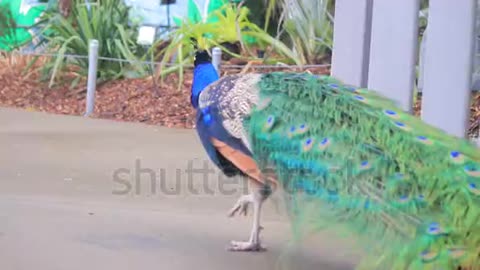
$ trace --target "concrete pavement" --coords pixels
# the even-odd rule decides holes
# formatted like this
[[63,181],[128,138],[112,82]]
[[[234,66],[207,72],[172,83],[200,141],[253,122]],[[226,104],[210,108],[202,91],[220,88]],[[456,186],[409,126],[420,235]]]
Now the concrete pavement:
[[[229,240],[243,240],[248,237],[252,217],[227,218],[225,214],[245,188],[240,179],[225,179],[217,170],[207,173],[201,171],[207,158],[193,131],[172,129],[145,125],[23,111],[14,109],[0,108],[0,270],[41,270],[100,269],[104,270],[145,269],[297,269],[352,270],[358,257],[347,240],[336,238],[325,232],[292,249],[288,246],[291,236],[289,224],[281,210],[281,199],[278,194],[266,204],[262,217],[263,232],[262,237],[269,250],[263,253],[231,253],[224,250]],[[210,171],[213,166],[207,162]]]

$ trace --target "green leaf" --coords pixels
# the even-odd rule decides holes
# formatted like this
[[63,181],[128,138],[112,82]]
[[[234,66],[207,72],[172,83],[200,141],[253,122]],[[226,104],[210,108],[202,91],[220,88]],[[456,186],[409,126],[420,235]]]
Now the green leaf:
[[202,21],[202,17],[197,3],[193,0],[188,0],[188,16],[189,20],[193,23],[198,23]]
[[144,57],[145,51],[136,41],[138,31],[135,25],[130,25],[128,19],[129,9],[122,0],[103,0],[99,2],[89,2],[90,11],[83,0],[73,0],[71,14],[68,18],[64,18],[55,10],[47,10],[41,18],[42,33],[48,41],[47,52],[60,53],[60,57],[50,59],[41,69],[43,74],[50,74],[50,85],[52,85],[55,79],[60,77],[59,73],[67,69],[75,72],[76,76],[86,76],[88,72],[88,58],[65,59],[65,53],[88,56],[90,40],[95,39],[99,42],[98,55],[103,57],[129,60],[132,63],[100,60],[98,64],[98,81],[104,81],[122,77],[130,69],[137,69],[141,75],[149,67],[135,62]]
[[64,43],[58,52],[58,55],[56,59],[55,60],[51,77],[49,84],[49,87],[52,87],[53,84],[58,70],[64,60],[65,56],[64,55],[68,47],[69,43],[75,40],[80,38],[76,36],[72,36]]

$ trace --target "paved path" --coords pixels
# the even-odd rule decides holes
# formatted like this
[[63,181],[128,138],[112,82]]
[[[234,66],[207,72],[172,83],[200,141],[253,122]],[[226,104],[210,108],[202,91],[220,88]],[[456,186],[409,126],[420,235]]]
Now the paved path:
[[[281,211],[279,197],[269,201],[263,213],[263,240],[269,248],[268,252],[254,254],[225,252],[224,248],[230,239],[241,240],[248,236],[251,217],[227,218],[225,214],[244,188],[240,181],[220,179],[218,171],[207,175],[205,182],[201,173],[185,174],[191,161],[195,170],[201,168],[206,157],[194,133],[188,130],[180,130],[78,117],[53,115],[0,108],[0,270],[77,270],[190,269],[243,269],[298,269],[345,270],[352,269],[356,257],[344,240],[339,240],[324,233],[293,249],[289,249],[290,229]],[[157,178],[152,187],[151,174]]]

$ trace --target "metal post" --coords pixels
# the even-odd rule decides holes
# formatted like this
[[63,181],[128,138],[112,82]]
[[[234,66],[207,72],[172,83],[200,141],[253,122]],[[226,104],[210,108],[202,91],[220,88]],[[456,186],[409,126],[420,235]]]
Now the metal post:
[[170,3],[167,3],[167,31],[170,31],[171,26],[170,23]]
[[221,60],[222,52],[220,48],[218,47],[214,47],[212,51],[212,63],[218,74],[220,77],[220,70]]
[[90,11],[90,4],[88,0],[86,0],[84,1],[86,6],[89,11]]
[[86,107],[86,111],[85,116],[88,116],[93,113],[94,109],[95,98],[96,82],[97,75],[98,53],[98,40],[90,40],[89,47],[89,52],[88,77],[87,86]]

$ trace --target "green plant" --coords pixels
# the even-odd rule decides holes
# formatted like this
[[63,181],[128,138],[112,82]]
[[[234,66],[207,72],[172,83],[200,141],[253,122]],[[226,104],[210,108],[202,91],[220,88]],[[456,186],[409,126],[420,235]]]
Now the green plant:
[[[159,76],[163,80],[165,75],[177,71],[179,76],[179,82],[178,87],[180,88],[183,81],[183,74],[184,66],[192,63],[193,49],[191,38],[196,39],[199,47],[202,48],[210,48],[211,44],[210,40],[204,36],[208,33],[215,33],[215,25],[211,23],[193,23],[185,19],[180,26],[167,37],[168,41],[168,45],[158,52],[155,59],[160,58],[161,62],[159,69],[159,73],[157,73],[157,80]],[[154,46],[156,47],[160,44],[166,42],[163,40],[158,40]]]
[[287,35],[286,42],[290,45],[296,56],[302,64],[314,64],[318,62],[320,58],[329,53],[332,49],[333,33],[333,18],[328,9],[332,0],[319,0],[315,1],[303,0],[287,1],[289,0],[281,0],[283,8],[283,29]]
[[[294,57],[293,52],[282,43],[269,35],[256,25],[248,20],[248,8],[240,5],[236,5],[228,3],[208,15],[215,16],[217,20],[210,20],[206,19],[193,22],[187,19],[182,22],[179,27],[169,36],[170,44],[160,51],[162,62],[158,76],[163,77],[168,73],[177,71],[180,77],[179,86],[181,86],[184,65],[192,62],[193,50],[192,38],[196,40],[197,46],[201,49],[209,49],[215,46],[221,47],[225,53],[229,54],[236,57],[242,57],[225,48],[221,43],[227,43],[240,42],[244,49],[248,50],[247,46],[243,43],[245,38],[251,37],[264,44],[268,44],[284,55],[290,58]],[[257,58],[251,55],[250,57],[243,57],[249,59]],[[167,68],[168,64],[172,65]]]
[[50,77],[50,87],[55,83],[60,71],[67,70],[75,77],[71,83],[72,87],[78,84],[79,80],[86,77],[88,73],[88,58],[65,57],[69,54],[87,56],[88,54],[90,40],[95,39],[99,42],[98,56],[128,60],[128,62],[113,61],[98,59],[98,79],[100,83],[108,80],[123,77],[134,70],[139,75],[145,75],[148,67],[137,62],[146,58],[147,54],[146,50],[136,43],[137,31],[135,25],[129,25],[128,18],[129,7],[124,4],[123,0],[105,0],[89,3],[88,8],[83,0],[73,0],[70,17],[64,18],[55,8],[47,11],[42,18],[40,25],[43,25],[43,31],[47,44],[47,51],[58,53],[57,57],[51,59],[42,69],[44,79]]

